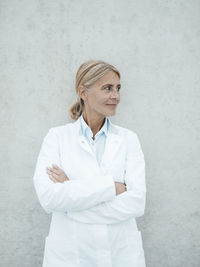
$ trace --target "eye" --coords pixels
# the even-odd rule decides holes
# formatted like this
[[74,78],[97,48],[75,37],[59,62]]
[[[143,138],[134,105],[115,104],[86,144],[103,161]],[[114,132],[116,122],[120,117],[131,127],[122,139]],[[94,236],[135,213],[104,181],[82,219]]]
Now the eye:
[[[111,86],[110,85],[104,88],[106,91],[109,91]],[[109,90],[106,89],[109,88]]]
[[120,91],[121,87],[119,87],[117,88],[118,92]]

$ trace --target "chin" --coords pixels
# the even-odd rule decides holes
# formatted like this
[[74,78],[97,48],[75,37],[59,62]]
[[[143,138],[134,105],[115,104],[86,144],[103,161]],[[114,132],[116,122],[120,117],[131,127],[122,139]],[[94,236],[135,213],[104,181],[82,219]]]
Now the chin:
[[102,112],[100,112],[102,115],[107,116],[114,116],[116,113],[116,109],[109,109],[111,110],[106,109],[105,111],[104,109],[104,113],[102,109]]
[[109,112],[108,112],[106,116],[114,116],[116,113],[116,111],[114,110]]

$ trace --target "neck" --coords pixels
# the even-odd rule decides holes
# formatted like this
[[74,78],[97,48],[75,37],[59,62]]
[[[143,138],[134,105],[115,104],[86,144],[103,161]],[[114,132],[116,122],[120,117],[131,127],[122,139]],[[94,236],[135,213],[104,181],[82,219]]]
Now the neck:
[[95,134],[100,130],[103,125],[105,121],[105,116],[100,116],[88,114],[86,112],[82,112],[84,113],[82,114],[85,121],[91,129],[93,133],[93,137],[94,139]]

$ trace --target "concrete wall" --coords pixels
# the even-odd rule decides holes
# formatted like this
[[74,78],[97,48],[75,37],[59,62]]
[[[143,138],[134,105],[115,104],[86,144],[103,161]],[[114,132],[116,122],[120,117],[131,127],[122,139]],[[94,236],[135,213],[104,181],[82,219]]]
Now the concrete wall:
[[33,187],[32,178],[42,139],[49,128],[69,122],[68,107],[76,98],[74,86],[76,71],[81,63],[91,58],[106,60],[120,69],[122,77],[121,102],[115,117],[111,118],[113,122],[133,130],[138,133],[146,159],[147,203],[145,216],[138,218],[138,227],[142,230],[147,267],[200,267],[200,215],[199,208],[200,172],[199,159],[200,137],[200,103],[199,76],[200,64],[200,4],[198,0],[150,1],[128,0],[95,1],[91,0],[81,1],[8,0],[0,2],[0,102],[1,106],[0,127],[1,166],[0,181],[0,266],[15,267],[34,267],[41,266],[43,254],[44,238],[48,234],[50,218],[40,206]]

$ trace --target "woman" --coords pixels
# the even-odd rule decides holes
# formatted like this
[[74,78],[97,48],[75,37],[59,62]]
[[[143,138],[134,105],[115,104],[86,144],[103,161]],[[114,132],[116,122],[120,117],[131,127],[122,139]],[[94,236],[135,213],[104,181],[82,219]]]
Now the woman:
[[137,134],[131,130],[114,124],[110,121],[109,117],[115,115],[117,106],[120,101],[120,73],[115,67],[103,61],[97,60],[89,60],[80,66],[76,75],[76,90],[79,100],[70,107],[70,114],[74,122],[51,128],[45,137],[39,154],[33,179],[35,187],[40,203],[47,213],[52,213],[52,218],[49,233],[46,239],[43,263],[43,267],[141,267],[145,267],[145,261],[141,233],[138,229],[135,218],[144,215],[146,196],[145,171],[145,164],[144,157]]

